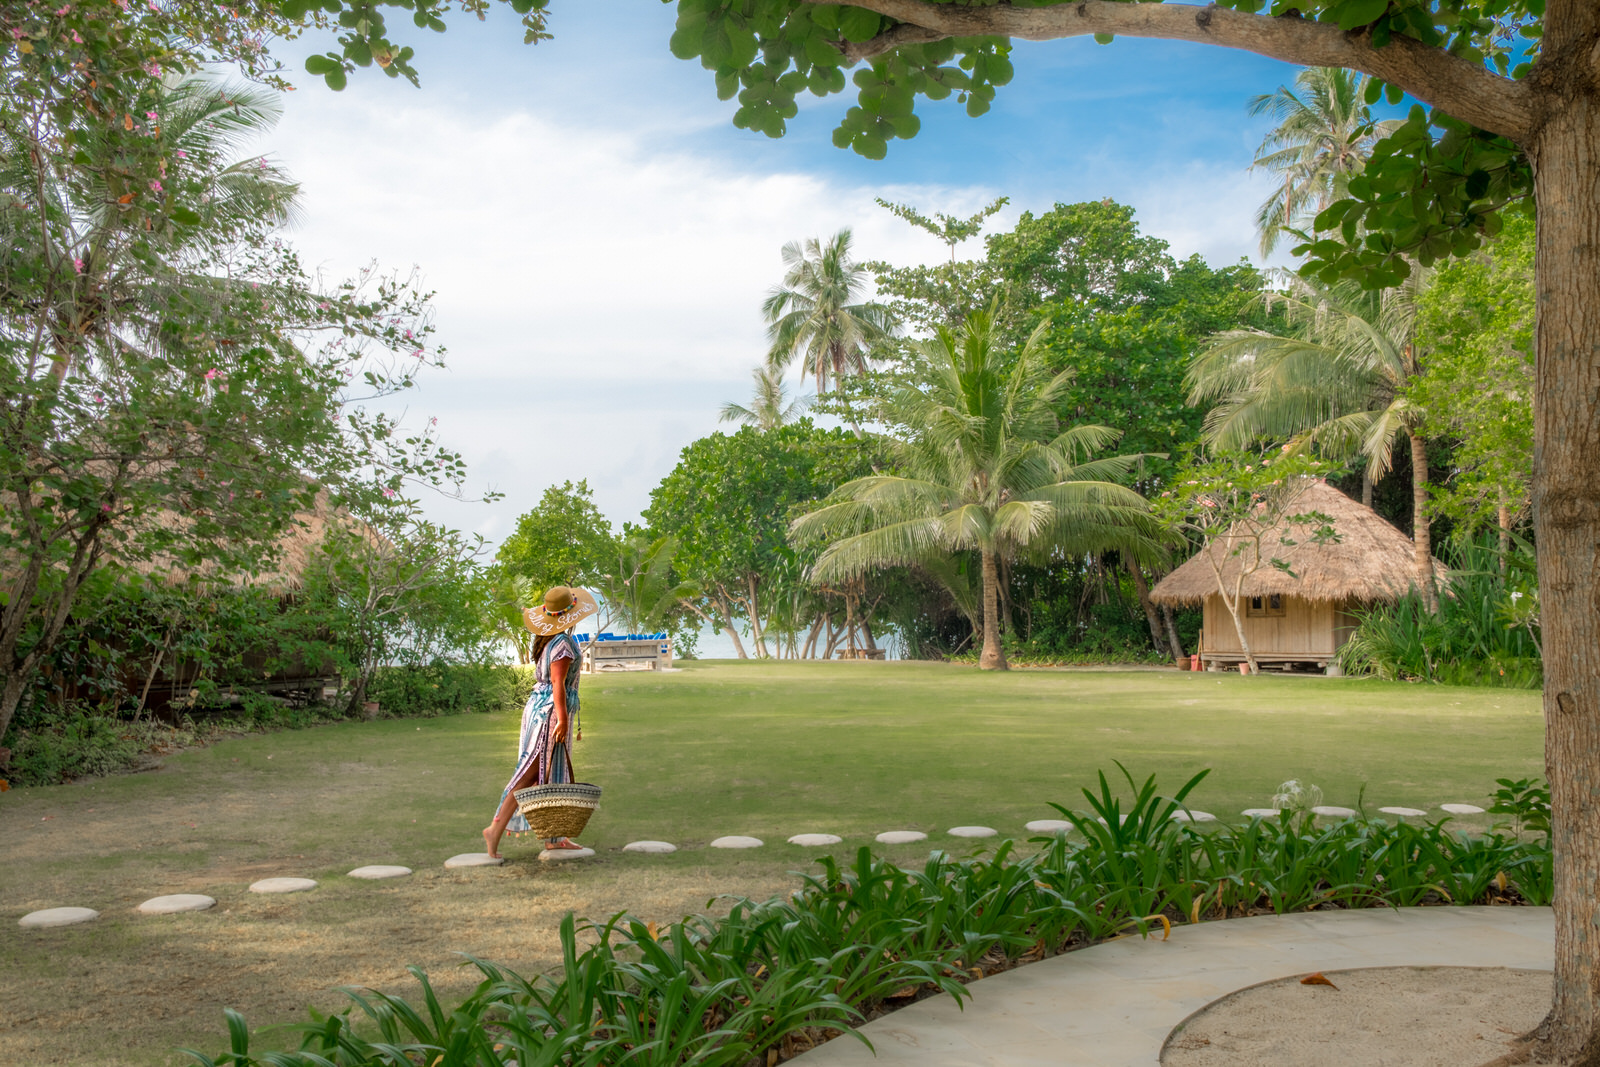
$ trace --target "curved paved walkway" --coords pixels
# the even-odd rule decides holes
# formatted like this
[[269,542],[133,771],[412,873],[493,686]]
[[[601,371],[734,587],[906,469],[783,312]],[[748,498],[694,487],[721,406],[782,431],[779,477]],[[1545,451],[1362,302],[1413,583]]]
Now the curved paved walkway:
[[1169,1031],[1199,1008],[1235,990],[1269,980],[1309,972],[1380,966],[1473,966],[1544,969],[1553,967],[1553,920],[1549,908],[1438,907],[1327,912],[1218,921],[1174,928],[1171,940],[1124,938],[1026,966],[974,983],[964,1012],[947,996],[933,997],[868,1024],[862,1031],[876,1046],[876,1056],[857,1040],[844,1035],[795,1060],[806,1067],[1155,1067]]

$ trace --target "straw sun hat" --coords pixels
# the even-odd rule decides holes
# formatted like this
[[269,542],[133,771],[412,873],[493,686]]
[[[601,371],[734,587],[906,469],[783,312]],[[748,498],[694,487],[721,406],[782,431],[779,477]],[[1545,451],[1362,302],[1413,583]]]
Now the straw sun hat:
[[555,586],[545,594],[542,606],[524,609],[523,614],[526,628],[537,635],[548,636],[564,632],[570,629],[580,621],[598,612],[598,605],[593,595],[580,587]]

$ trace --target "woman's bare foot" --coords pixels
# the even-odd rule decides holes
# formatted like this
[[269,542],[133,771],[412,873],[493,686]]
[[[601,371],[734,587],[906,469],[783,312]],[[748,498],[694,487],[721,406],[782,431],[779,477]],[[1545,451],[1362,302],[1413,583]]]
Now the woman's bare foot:
[[501,835],[495,832],[497,828],[492,825],[483,829],[482,834],[486,847],[486,853],[491,858],[500,858],[497,850],[499,841]]
[[560,838],[545,842],[545,846],[546,850],[582,850],[584,846],[567,838]]

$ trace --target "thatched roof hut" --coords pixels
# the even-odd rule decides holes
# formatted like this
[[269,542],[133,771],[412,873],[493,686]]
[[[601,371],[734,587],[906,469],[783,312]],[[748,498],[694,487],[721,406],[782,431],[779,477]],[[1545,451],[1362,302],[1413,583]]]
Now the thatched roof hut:
[[[1318,512],[1330,516],[1338,541],[1325,544],[1309,543],[1312,531],[1304,524],[1281,523],[1262,535],[1262,564],[1242,581],[1238,626],[1221,595],[1212,560],[1216,561],[1230,596],[1244,564],[1226,538],[1194,556],[1154,585],[1150,599],[1163,605],[1204,605],[1200,657],[1211,667],[1241,662],[1246,659],[1239,635],[1241,627],[1257,662],[1327,667],[1358,622],[1353,610],[1370,603],[1394,601],[1418,584],[1413,541],[1371,509],[1319,480],[1310,479],[1280,508],[1282,516]],[[1286,573],[1266,561],[1284,533],[1299,544],[1287,557],[1293,574]],[[1434,560],[1435,574],[1442,579],[1445,567]]]
[[[1294,576],[1265,563],[1244,580],[1243,595],[1284,594],[1315,602],[1392,602],[1416,584],[1414,542],[1371,509],[1318,479],[1308,479],[1305,485],[1282,509],[1285,514],[1320,512],[1331,517],[1338,543],[1305,544],[1295,550],[1290,560]],[[1176,606],[1198,604],[1219,590],[1216,576],[1203,551],[1190,559],[1157,583],[1150,593],[1154,602]],[[1221,542],[1212,549],[1229,589],[1238,578],[1241,562],[1228,542]],[[1263,556],[1284,532],[1299,543],[1311,537],[1308,527],[1284,523],[1272,529],[1263,537]],[[1435,561],[1438,575],[1443,576],[1444,566]]]

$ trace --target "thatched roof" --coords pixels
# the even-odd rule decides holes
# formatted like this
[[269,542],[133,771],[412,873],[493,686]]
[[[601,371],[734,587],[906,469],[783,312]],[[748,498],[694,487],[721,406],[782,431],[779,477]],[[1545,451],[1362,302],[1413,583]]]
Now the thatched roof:
[[[1287,559],[1295,575],[1285,573],[1266,561],[1244,581],[1241,592],[1247,596],[1285,594],[1312,601],[1391,601],[1405,594],[1416,582],[1414,542],[1372,510],[1319,480],[1308,478],[1303,489],[1283,505],[1282,514],[1324,513],[1332,518],[1338,544],[1301,544]],[[1217,577],[1204,550],[1163,578],[1151,591],[1151,600],[1168,605],[1195,604],[1218,592]],[[1220,539],[1210,549],[1230,590],[1242,565],[1228,541]],[[1262,540],[1262,557],[1267,557],[1284,532],[1299,543],[1310,537],[1306,526],[1281,525],[1268,532]],[[1444,577],[1444,566],[1434,560],[1437,575]]]
[[[333,505],[326,491],[318,491],[312,508],[296,510],[290,525],[276,542],[274,566],[258,574],[223,573],[211,563],[204,563],[197,568],[188,568],[167,557],[128,562],[130,569],[145,575],[170,581],[180,581],[192,574],[221,578],[227,585],[260,587],[280,596],[299,588],[313,555],[322,544],[331,525],[356,526],[358,522],[346,511]],[[172,512],[161,512],[155,520],[164,523],[182,523],[182,517]],[[365,531],[370,538],[378,535]]]

